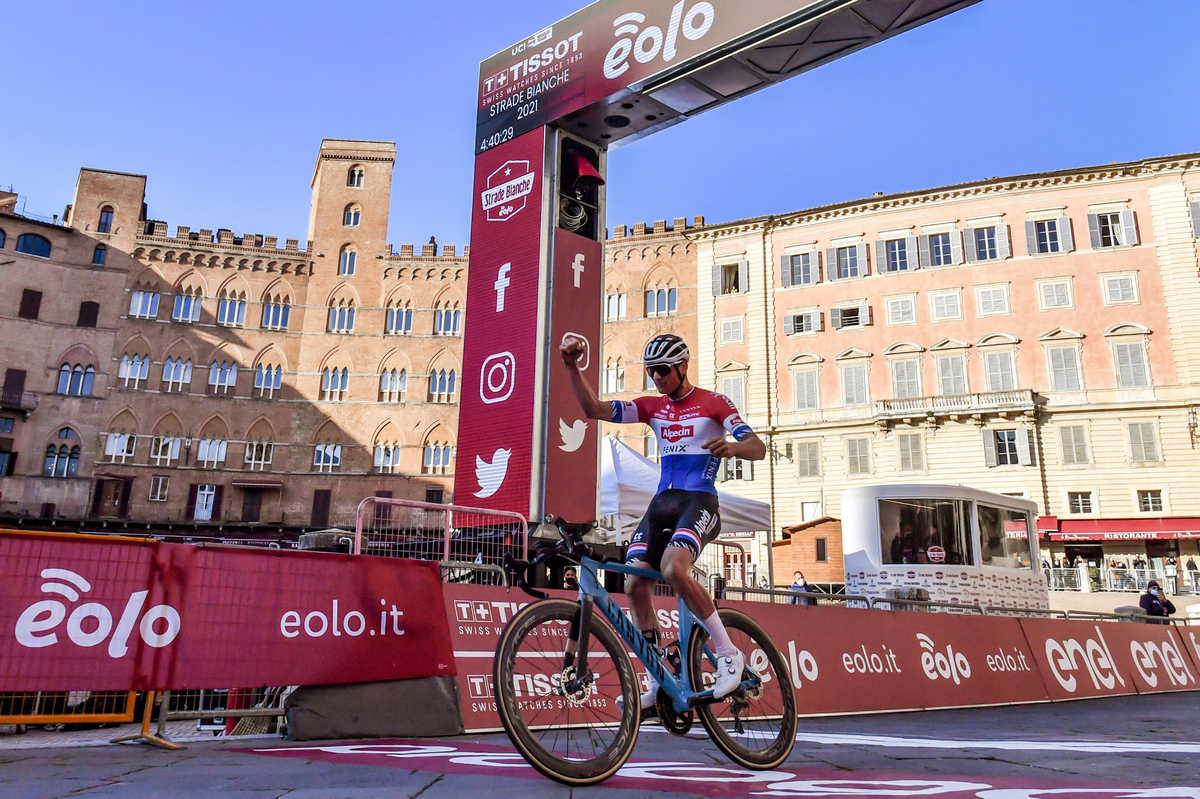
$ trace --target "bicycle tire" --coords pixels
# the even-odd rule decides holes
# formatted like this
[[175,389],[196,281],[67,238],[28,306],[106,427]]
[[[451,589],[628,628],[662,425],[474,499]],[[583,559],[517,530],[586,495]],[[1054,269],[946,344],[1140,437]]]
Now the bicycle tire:
[[[744,731],[737,732],[733,709],[738,700],[732,695],[724,700],[698,707],[697,714],[714,744],[734,762],[749,769],[764,770],[777,767],[785,761],[794,747],[798,725],[795,694],[786,661],[772,640],[760,626],[744,613],[723,607],[718,613],[734,644],[746,656],[746,664],[764,677],[758,698],[747,697],[741,720]],[[709,690],[715,678],[715,670],[703,651],[709,636],[702,626],[696,625],[689,644],[689,671],[693,691]]]
[[505,732],[527,762],[544,776],[570,786],[594,785],[613,775],[628,759],[637,741],[639,700],[638,683],[624,643],[596,610],[589,624],[588,665],[595,676],[586,697],[572,701],[561,694],[564,647],[570,625],[580,612],[580,603],[562,599],[549,599],[532,603],[516,614],[503,631],[494,660],[493,672],[497,709]]

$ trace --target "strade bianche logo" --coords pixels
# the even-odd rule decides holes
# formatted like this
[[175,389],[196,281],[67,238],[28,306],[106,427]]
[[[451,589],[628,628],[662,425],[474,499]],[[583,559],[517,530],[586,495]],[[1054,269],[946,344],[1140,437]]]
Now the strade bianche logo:
[[527,197],[532,192],[536,175],[531,168],[529,160],[510,160],[487,177],[486,188],[481,195],[482,207],[489,221],[506,221],[526,207]]
[[[145,644],[157,648],[166,647],[175,640],[181,630],[181,618],[177,609],[165,604],[156,605],[141,613],[149,591],[138,591],[131,594],[118,618],[107,606],[97,602],[88,602],[76,606],[69,612],[66,603],[55,599],[42,600],[31,605],[22,612],[16,623],[15,634],[18,643],[29,648],[40,648],[55,645],[59,639],[57,628],[66,619],[66,637],[75,645],[87,648],[96,646],[108,640],[108,655],[113,658],[121,658],[127,653],[129,641],[135,630]],[[93,587],[82,575],[65,569],[47,568],[39,574],[46,582],[41,585],[42,593],[57,594],[74,604]]]

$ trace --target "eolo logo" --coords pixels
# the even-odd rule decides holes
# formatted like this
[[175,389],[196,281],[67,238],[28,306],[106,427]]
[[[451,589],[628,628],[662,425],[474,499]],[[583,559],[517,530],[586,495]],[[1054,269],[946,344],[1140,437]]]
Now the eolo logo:
[[614,20],[615,34],[618,38],[609,51],[604,61],[603,70],[605,77],[611,80],[617,78],[629,68],[628,59],[631,54],[638,63],[648,63],[661,54],[664,63],[672,61],[676,54],[676,43],[681,32],[686,40],[698,40],[709,31],[715,18],[715,10],[710,2],[697,2],[684,12],[685,0],[681,0],[673,8],[664,33],[663,29],[656,25],[649,25],[639,30],[639,26],[647,21],[645,15],[637,12],[626,13]]
[[[160,604],[141,612],[150,591],[138,591],[131,594],[114,628],[114,616],[108,607],[95,601],[76,606],[68,616],[67,607],[61,600],[48,599],[34,603],[23,611],[16,623],[15,636],[19,643],[30,648],[40,648],[57,644],[58,635],[54,630],[66,619],[66,636],[75,644],[82,647],[93,647],[108,639],[108,655],[113,658],[123,657],[128,651],[128,642],[136,627],[140,638],[146,645],[157,648],[165,647],[174,641],[181,629],[180,613],[170,605]],[[42,593],[57,594],[73,603],[80,599],[80,593],[91,591],[92,585],[78,574],[67,569],[44,569],[39,575],[46,581],[41,587]]]

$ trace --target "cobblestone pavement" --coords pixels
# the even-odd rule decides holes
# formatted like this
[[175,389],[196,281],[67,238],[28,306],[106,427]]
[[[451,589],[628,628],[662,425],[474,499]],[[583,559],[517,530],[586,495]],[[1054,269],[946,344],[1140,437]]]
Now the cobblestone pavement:
[[[540,777],[522,763],[503,734],[402,741],[289,743],[272,736],[229,739],[190,737],[183,752],[167,752],[140,745],[100,745],[104,740],[135,729],[130,726],[81,733],[32,731],[23,736],[0,736],[0,796],[10,799],[48,799],[62,797],[202,797],[331,799],[511,797],[640,796],[669,793],[681,796],[746,797],[934,796],[947,798],[1016,799],[1023,797],[1200,797],[1200,692],[1038,705],[802,720],[796,751],[782,769],[765,774],[734,768],[701,734],[679,739],[651,726],[644,727],[632,760],[618,776],[601,786],[572,791]],[[196,736],[194,723],[181,722],[171,730],[175,737]]]

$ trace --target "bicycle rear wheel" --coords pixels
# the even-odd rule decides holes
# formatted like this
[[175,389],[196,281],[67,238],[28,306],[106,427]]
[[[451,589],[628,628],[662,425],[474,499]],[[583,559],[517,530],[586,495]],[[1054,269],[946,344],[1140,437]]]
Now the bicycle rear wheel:
[[544,775],[563,784],[577,786],[595,784],[613,775],[628,759],[636,742],[639,700],[637,681],[625,645],[596,611],[589,622],[588,664],[591,674],[573,695],[564,695],[563,685],[573,676],[573,667],[563,668],[569,635],[581,610],[580,603],[561,599],[548,599],[529,605],[514,617],[502,633],[494,663],[494,681],[498,712],[506,732],[527,762]]
[[[758,624],[741,612],[723,607],[718,613],[733,643],[745,656],[747,671],[742,675],[745,680],[750,669],[761,678],[761,684],[755,689],[735,692],[723,700],[696,708],[699,718],[714,743],[733,761],[747,768],[758,770],[775,768],[785,761],[793,749],[798,726],[795,694],[786,662],[774,643]],[[710,690],[715,680],[715,668],[704,652],[710,635],[697,624],[689,644],[689,669],[693,691]]]

